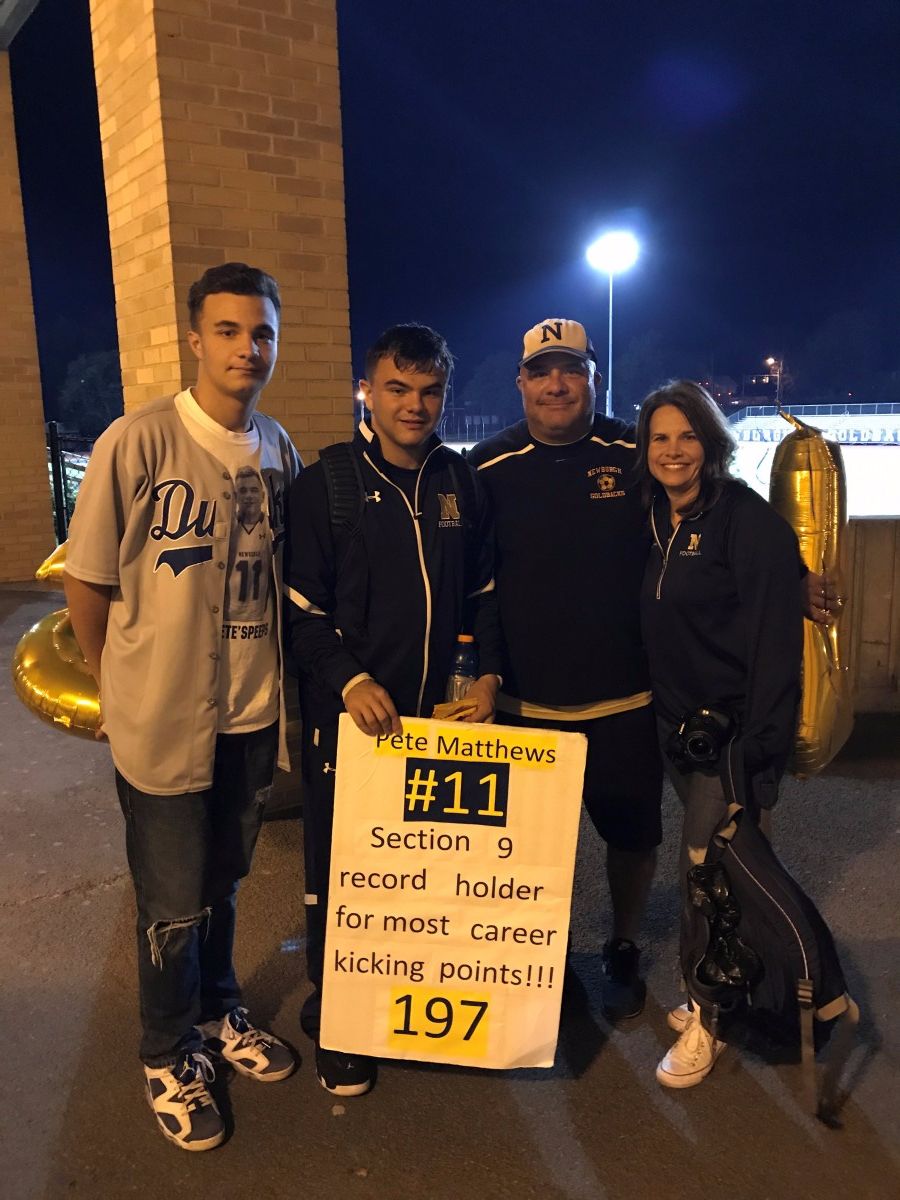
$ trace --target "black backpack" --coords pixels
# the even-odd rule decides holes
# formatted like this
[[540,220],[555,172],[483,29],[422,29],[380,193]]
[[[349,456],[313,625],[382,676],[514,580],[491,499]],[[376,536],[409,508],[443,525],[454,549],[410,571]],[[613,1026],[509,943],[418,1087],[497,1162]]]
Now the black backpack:
[[[781,862],[749,810],[737,802],[731,778],[730,746],[722,755],[725,795],[732,801],[724,819],[709,841],[704,862],[688,870],[688,894],[683,911],[681,934],[681,967],[691,1001],[699,1008],[703,1025],[715,1036],[719,1021],[741,1016],[800,1047],[805,1086],[812,1107],[826,1123],[835,1124],[839,1100],[837,1089],[842,1069],[853,1045],[860,1009],[849,995],[831,931],[815,905]],[[820,1087],[816,1086],[815,1049],[831,1035],[831,1047]]]

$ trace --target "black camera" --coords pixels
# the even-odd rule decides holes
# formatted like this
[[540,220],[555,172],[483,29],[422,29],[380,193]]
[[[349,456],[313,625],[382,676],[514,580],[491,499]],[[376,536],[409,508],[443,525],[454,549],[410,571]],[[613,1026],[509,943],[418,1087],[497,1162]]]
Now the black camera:
[[705,707],[700,707],[683,717],[679,727],[671,734],[665,751],[675,765],[688,767],[701,766],[714,766],[718,761],[722,750],[736,731],[735,720],[730,714]]

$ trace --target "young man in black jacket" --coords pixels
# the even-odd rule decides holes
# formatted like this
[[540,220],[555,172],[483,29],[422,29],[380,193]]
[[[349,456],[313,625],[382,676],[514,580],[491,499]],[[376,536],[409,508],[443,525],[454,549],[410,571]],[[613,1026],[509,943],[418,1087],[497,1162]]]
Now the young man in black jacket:
[[597,374],[595,352],[581,323],[552,317],[526,332],[518,380],[526,419],[475,447],[469,455],[493,501],[497,543],[497,592],[504,638],[503,689],[497,699],[498,717],[506,723],[554,727],[583,732],[589,737],[583,800],[595,826],[607,845],[607,873],[612,903],[612,932],[603,949],[602,1005],[610,1021],[634,1017],[643,1009],[646,987],[639,973],[638,936],[661,839],[662,770],[652,709],[649,679],[640,633],[639,594],[650,542],[635,477],[635,428],[595,413]]
[[362,390],[368,412],[343,459],[348,473],[338,501],[322,461],[307,470],[291,494],[285,576],[290,605],[290,641],[299,673],[303,734],[304,817],[308,973],[315,990],[304,1006],[300,1023],[316,1044],[317,1075],[324,1088],[338,1095],[361,1095],[373,1085],[376,1067],[371,1060],[321,1048],[318,1043],[339,714],[346,710],[361,730],[372,736],[401,730],[401,716],[428,716],[443,698],[457,635],[465,626],[479,642],[482,674],[467,694],[477,704],[468,721],[492,720],[500,658],[493,575],[492,532],[485,493],[471,467],[436,437],[453,360],[443,338],[428,327],[413,324],[390,327],[368,351]]

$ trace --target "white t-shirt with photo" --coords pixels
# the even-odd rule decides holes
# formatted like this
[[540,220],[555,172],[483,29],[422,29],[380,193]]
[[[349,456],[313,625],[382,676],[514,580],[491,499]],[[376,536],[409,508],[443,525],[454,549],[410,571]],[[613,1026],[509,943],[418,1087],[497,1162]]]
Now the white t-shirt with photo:
[[176,409],[191,437],[218,460],[231,476],[235,492],[235,520],[230,537],[225,609],[222,627],[222,658],[219,676],[219,733],[248,732],[268,726],[278,718],[278,649],[276,639],[274,597],[272,593],[272,541],[269,523],[267,490],[259,470],[259,435],[253,423],[246,432],[231,432],[203,412],[188,388],[175,396]]

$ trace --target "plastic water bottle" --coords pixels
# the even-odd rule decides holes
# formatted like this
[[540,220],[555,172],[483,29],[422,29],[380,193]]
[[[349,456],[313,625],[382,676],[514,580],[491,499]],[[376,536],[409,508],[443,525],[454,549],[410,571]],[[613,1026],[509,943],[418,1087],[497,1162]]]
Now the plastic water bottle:
[[445,699],[449,702],[460,700],[464,698],[470,686],[478,678],[478,655],[474,637],[467,634],[460,634],[457,638],[451,673],[448,679]]

